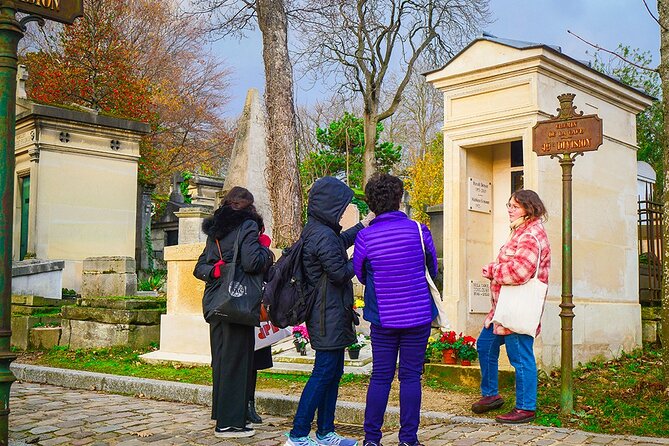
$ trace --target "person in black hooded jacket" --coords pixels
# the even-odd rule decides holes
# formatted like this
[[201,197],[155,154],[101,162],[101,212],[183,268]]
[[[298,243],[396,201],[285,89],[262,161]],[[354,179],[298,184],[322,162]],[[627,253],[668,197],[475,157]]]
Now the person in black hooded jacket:
[[[222,206],[209,218],[203,222],[203,230],[207,236],[206,246],[198,260],[193,273],[197,278],[206,282],[205,291],[220,279],[220,266],[233,260],[235,242],[239,235],[237,267],[241,267],[246,275],[262,275],[272,262],[272,255],[268,248],[270,239],[258,231],[262,220],[253,206],[254,197],[247,189],[240,187],[233,187],[225,197]],[[255,332],[253,326],[234,324],[215,318],[209,320],[213,383],[212,402],[212,419],[216,419],[215,436],[224,438],[248,437],[256,434],[254,430],[246,426],[247,404],[249,400],[249,382],[253,376],[253,363]],[[216,243],[219,240],[221,256]]]
[[[339,222],[353,195],[352,190],[337,178],[325,177],[316,181],[309,191],[307,214],[308,221],[302,232],[303,244],[303,265],[306,272],[306,292],[315,292],[314,303],[306,322],[311,344],[316,353],[313,371],[302,393],[292,427],[285,446],[333,445],[348,446],[356,445],[357,441],[339,436],[334,431],[335,410],[339,384],[344,368],[344,353],[347,346],[355,342],[353,289],[351,280],[354,275],[352,263],[346,251],[354,242],[357,234],[373,217],[373,212],[362,222],[343,232]],[[318,410],[316,442],[309,435],[316,410]]]

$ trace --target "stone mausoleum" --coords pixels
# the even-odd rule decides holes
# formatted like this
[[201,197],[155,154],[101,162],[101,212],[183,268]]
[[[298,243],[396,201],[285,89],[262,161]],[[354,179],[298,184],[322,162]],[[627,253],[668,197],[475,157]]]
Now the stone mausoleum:
[[547,205],[549,216],[546,226],[552,248],[552,265],[547,303],[542,322],[543,329],[534,346],[540,365],[547,368],[558,367],[560,362],[560,333],[561,268],[562,172],[557,160],[534,154],[532,146],[532,127],[556,114],[558,94],[572,93],[577,111],[597,115],[603,120],[603,143],[598,150],[576,158],[573,174],[573,239],[574,361],[583,362],[598,356],[608,357],[641,346],[641,315],[638,294],[636,115],[651,104],[652,98],[611,78],[564,54],[556,47],[484,36],[471,43],[442,68],[426,74],[426,80],[444,94],[444,181],[443,234],[444,294],[455,331],[477,335],[490,306],[487,280],[481,277],[481,266],[493,260],[510,233],[505,205],[512,191],[522,188],[534,189]]
[[[148,124],[101,115],[91,111],[73,110],[33,103],[19,97],[17,103],[15,154],[16,154],[13,247],[12,259],[16,261],[32,258],[64,261],[62,287],[79,290],[81,286],[83,261],[87,257],[114,256],[136,257],[137,169],[140,138],[150,130]],[[24,82],[19,81],[20,91]]]

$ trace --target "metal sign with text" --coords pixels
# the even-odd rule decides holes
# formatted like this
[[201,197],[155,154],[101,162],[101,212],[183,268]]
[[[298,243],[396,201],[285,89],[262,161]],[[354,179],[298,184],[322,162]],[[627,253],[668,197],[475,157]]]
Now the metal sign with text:
[[552,116],[549,120],[538,122],[533,128],[533,149],[539,156],[546,155],[557,155],[567,153],[594,151],[602,144],[603,140],[602,120],[597,115],[589,115],[577,114],[573,105],[574,94],[564,94],[557,97],[560,102],[559,116]]
[[72,24],[76,18],[83,16],[83,0],[14,0],[14,4],[17,11],[39,16],[45,19],[52,20],[67,24]]

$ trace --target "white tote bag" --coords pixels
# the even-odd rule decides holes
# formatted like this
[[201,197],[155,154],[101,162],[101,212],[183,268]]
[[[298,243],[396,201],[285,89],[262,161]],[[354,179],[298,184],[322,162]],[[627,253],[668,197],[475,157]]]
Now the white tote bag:
[[496,307],[492,322],[500,325],[516,333],[529,335],[535,337],[537,329],[540,323],[545,299],[547,292],[548,285],[542,282],[537,278],[541,256],[541,245],[538,239],[531,233],[526,234],[533,236],[539,245],[539,252],[535,274],[529,281],[521,285],[502,285]]
[[260,327],[255,327],[255,351],[274,344],[292,335],[292,327],[288,327],[281,329],[275,326],[269,321],[260,321]]
[[[438,316],[434,319],[432,324],[434,328],[438,328],[443,332],[450,330],[450,323],[446,314],[445,303],[429,272],[426,263],[425,265],[425,275],[432,298],[438,311]],[[424,259],[426,258],[425,253],[425,248],[423,238],[422,227],[420,222],[416,222],[418,228]]]

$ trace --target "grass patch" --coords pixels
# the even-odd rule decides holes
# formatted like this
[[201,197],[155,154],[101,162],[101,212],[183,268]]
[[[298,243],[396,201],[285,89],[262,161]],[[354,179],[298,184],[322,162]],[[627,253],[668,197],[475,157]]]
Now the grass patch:
[[210,367],[199,366],[171,365],[157,365],[147,364],[141,361],[139,356],[156,348],[138,349],[132,349],[123,347],[103,348],[83,350],[79,349],[71,350],[67,347],[58,346],[46,351],[30,352],[24,356],[25,362],[52,367],[89,371],[117,375],[139,377],[198,384],[211,385],[212,380]]
[[[23,353],[22,362],[27,362],[38,365],[119,375],[207,385],[212,385],[211,367],[207,366],[165,365],[155,365],[142,362],[139,356],[155,350],[155,347],[143,349],[134,349],[122,347],[71,350],[66,346],[58,346],[46,351],[35,351]],[[258,376],[258,389],[302,386],[309,380],[309,375],[276,373],[259,371]],[[369,380],[368,376],[347,373],[342,376],[341,385],[346,386],[368,385]]]
[[61,310],[60,308],[56,308],[52,311],[39,311],[41,312],[31,314],[30,317],[38,318],[47,317],[57,317],[61,316]]
[[594,361],[576,368],[573,373],[574,413],[569,415],[560,415],[560,372],[555,371],[548,376],[544,375],[539,381],[537,424],[548,426],[569,427],[598,433],[625,434],[665,437],[669,436],[669,397],[662,382],[660,351],[654,347],[623,354],[619,358],[609,361]]

